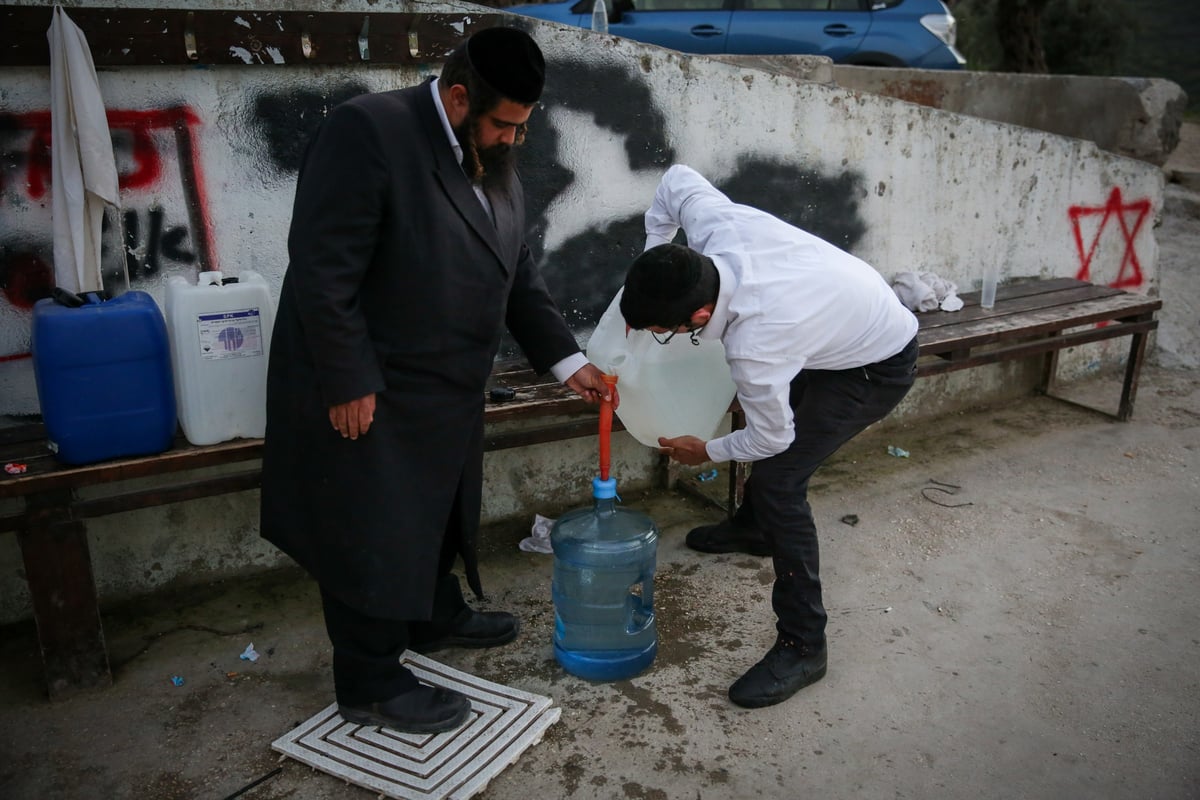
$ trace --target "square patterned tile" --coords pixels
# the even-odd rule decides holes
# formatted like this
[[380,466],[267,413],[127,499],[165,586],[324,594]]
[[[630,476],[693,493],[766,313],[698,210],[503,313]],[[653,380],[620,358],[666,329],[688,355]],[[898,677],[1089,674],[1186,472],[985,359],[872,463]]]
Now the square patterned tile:
[[334,703],[272,743],[272,748],[290,757],[349,782],[401,800],[465,800],[483,789],[493,778],[541,739],[546,729],[560,718],[560,709],[552,707],[550,699],[487,681],[407,651],[401,660],[423,683],[454,689],[469,697],[472,706],[470,719],[458,729],[440,734],[408,734],[343,721]]

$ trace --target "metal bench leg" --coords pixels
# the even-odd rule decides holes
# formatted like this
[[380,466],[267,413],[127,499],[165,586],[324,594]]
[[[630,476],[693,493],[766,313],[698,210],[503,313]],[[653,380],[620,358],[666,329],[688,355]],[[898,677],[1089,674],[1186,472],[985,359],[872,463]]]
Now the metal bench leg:
[[[1124,383],[1117,417],[1118,421],[1128,421],[1132,415],[1142,365],[1144,360],[1147,343],[1148,333],[1134,333],[1132,337],[1129,356],[1127,360]],[[1151,318],[1151,314],[1138,318],[1139,321]]]
[[[1047,396],[1109,417],[1124,422],[1131,418],[1139,380],[1147,346],[1148,332],[1129,333],[1131,340],[1130,350],[1127,360],[1121,397],[1116,413],[1114,413],[1073,400],[1055,395],[1057,366],[1060,351],[1056,349],[1046,353],[1040,391]],[[1126,323],[1150,321],[1153,317],[1153,313],[1119,320],[1117,322]]]
[[62,490],[26,498],[31,522],[17,533],[31,598],[50,700],[63,699],[83,689],[112,685],[112,677],[99,612],[85,523],[70,519],[71,490]]
[[[1060,349],[1053,349],[1046,353],[1041,381],[1039,389],[1041,393],[1047,396],[1053,397],[1057,387],[1057,383],[1056,379],[1058,362]],[[1050,334],[1051,338],[1059,335],[1059,331],[1055,331]]]

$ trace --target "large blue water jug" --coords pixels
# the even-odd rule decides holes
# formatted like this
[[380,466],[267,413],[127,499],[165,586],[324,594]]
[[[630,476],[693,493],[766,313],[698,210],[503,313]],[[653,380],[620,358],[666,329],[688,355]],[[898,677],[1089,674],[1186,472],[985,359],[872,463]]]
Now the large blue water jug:
[[117,457],[159,453],[171,447],[177,424],[175,399],[166,326],[163,314],[151,295],[135,289],[109,301],[94,292],[80,297],[63,292],[35,303],[31,328],[31,349],[39,402],[49,443],[60,461],[70,464],[85,464]]
[[658,532],[654,523],[644,514],[616,507],[616,479],[593,479],[594,507],[569,511],[556,522],[550,535],[554,553],[553,598],[555,611],[554,650],[556,658],[567,672],[589,680],[608,681],[629,678],[641,672],[653,662],[657,649],[657,634],[653,606],[653,588]]

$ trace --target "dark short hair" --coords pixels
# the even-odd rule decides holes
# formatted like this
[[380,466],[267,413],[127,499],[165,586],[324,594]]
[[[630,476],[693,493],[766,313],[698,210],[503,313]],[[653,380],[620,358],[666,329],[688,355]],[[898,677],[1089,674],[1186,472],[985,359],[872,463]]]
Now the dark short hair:
[[545,66],[544,58],[536,42],[527,33],[514,28],[497,27],[481,30],[459,44],[449,55],[441,73],[441,82],[447,85],[464,85],[467,89],[472,117],[492,110],[503,98],[529,107],[538,101],[544,86]]
[[709,258],[686,246],[670,243],[656,246],[644,252],[634,260],[627,274],[620,305],[621,314],[632,329],[643,329],[653,326],[673,329],[689,323],[692,312],[716,300],[719,283],[716,269]]

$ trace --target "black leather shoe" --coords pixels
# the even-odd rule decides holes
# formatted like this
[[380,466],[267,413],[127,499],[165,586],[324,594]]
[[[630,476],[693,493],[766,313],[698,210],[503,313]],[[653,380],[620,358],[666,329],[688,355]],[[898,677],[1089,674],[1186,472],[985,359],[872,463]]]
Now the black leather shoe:
[[744,553],[755,556],[770,556],[771,552],[764,538],[760,532],[751,528],[738,526],[731,520],[725,520],[716,524],[697,527],[689,532],[685,540],[688,548],[705,553]]
[[823,646],[818,650],[807,648],[780,637],[767,655],[730,686],[729,697],[734,704],[747,708],[758,708],[777,704],[789,698],[801,689],[823,678],[827,669],[827,649]]
[[470,714],[470,702],[466,696],[452,690],[422,684],[411,690],[385,701],[362,706],[338,705],[339,714],[349,722],[364,725],[377,726],[410,733],[439,733],[455,729],[467,721]]
[[420,639],[418,633],[414,635],[409,647],[416,652],[425,654],[452,647],[485,648],[503,645],[516,639],[519,629],[519,622],[512,614],[505,612],[479,612],[465,605],[446,627],[430,638]]

